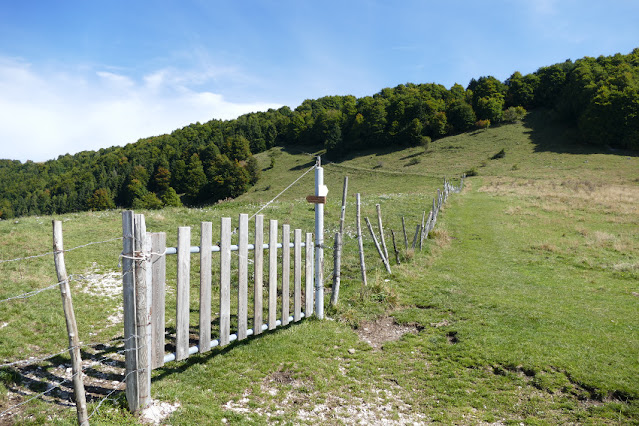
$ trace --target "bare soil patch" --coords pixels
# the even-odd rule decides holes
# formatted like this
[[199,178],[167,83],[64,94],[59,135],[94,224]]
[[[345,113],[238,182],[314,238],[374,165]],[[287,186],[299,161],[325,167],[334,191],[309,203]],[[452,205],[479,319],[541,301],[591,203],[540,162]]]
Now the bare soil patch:
[[392,317],[383,317],[372,321],[363,321],[355,331],[361,339],[368,343],[375,349],[381,349],[386,342],[399,340],[403,335],[408,333],[415,334],[419,331],[419,326],[410,324],[403,325],[397,324]]

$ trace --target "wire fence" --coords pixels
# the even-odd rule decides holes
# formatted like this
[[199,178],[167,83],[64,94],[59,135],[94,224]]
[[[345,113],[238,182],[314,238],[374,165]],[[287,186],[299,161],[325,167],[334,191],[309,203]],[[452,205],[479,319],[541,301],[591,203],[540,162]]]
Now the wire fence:
[[[35,382],[47,386],[46,390],[34,394],[20,402],[12,405],[0,412],[0,418],[10,415],[23,406],[36,399],[42,398],[50,394],[56,389],[60,389],[71,383],[78,374],[84,374],[86,369],[93,367],[96,363],[101,363],[112,359],[112,355],[125,353],[126,349],[114,353],[109,356],[103,357],[96,361],[92,359],[89,365],[83,365],[82,370],[60,381],[56,380],[36,378],[31,377],[30,372],[40,371],[40,364],[53,360],[58,357],[77,349],[85,350],[90,348],[94,349],[100,346],[112,344],[124,343],[127,339],[113,339],[105,343],[99,342],[87,343],[69,347],[54,353],[42,356],[31,356],[27,358],[0,364],[0,369],[11,370],[30,383]],[[66,280],[60,281],[43,288],[30,291],[0,300],[0,304],[18,300],[29,299],[41,293],[58,288],[64,283],[72,281],[80,281],[86,279],[83,275],[69,275]],[[16,258],[0,260],[0,264],[30,260],[55,255],[55,250],[43,253]],[[69,252],[95,245],[107,244],[115,241],[122,240],[122,236],[101,241],[91,242],[63,250],[61,252]],[[107,396],[101,399],[91,415],[96,414],[100,406],[115,393],[119,390],[119,385],[126,380],[126,375],[116,387],[108,392]],[[18,393],[28,392],[28,386]]]

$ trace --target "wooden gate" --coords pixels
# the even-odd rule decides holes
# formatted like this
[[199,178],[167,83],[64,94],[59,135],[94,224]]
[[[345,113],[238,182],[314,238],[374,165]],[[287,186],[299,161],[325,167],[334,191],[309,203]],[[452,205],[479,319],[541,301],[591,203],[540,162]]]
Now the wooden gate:
[[[211,349],[298,321],[313,314],[314,276],[314,254],[313,233],[306,233],[303,242],[301,229],[295,229],[291,238],[290,225],[281,225],[281,237],[277,220],[269,220],[268,242],[264,242],[264,216],[255,215],[254,238],[249,245],[249,215],[240,213],[237,231],[237,244],[232,244],[233,231],[231,218],[221,218],[219,244],[212,244],[212,222],[201,222],[201,238],[198,246],[191,246],[191,227],[178,227],[178,247],[166,247],[166,235],[162,233],[150,233],[146,231],[144,216],[130,211],[123,211],[123,279],[126,380],[126,394],[130,410],[136,411],[150,403],[151,370],[163,366],[166,362],[183,360],[196,353],[204,353]],[[175,349],[166,353],[168,335],[165,324],[166,312],[166,256],[177,255],[176,306],[175,337],[170,347]],[[198,253],[200,258],[199,285],[199,318],[196,336],[192,336],[190,319],[191,255]],[[212,321],[213,256],[219,253],[219,315],[216,321]],[[237,291],[235,325],[231,328],[231,287]],[[268,251],[268,277],[264,286],[264,250]],[[249,287],[249,262],[253,267],[253,285]],[[267,319],[263,318],[265,289],[267,294]],[[238,255],[237,268],[232,268],[232,253]],[[304,262],[304,288],[302,292],[302,271]],[[293,274],[291,311],[291,268]],[[249,301],[254,307],[249,315]],[[215,327],[218,336],[211,335]],[[305,253],[302,261],[302,247]],[[250,260],[249,251],[254,254]],[[198,343],[190,345],[191,340]],[[291,248],[293,257],[291,266]]]

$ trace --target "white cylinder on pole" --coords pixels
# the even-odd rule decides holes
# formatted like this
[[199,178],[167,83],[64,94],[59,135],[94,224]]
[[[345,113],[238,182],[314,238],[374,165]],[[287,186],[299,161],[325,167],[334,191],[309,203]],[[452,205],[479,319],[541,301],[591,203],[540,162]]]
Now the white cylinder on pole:
[[[324,319],[324,297],[323,274],[323,267],[324,259],[323,255],[324,233],[324,204],[316,202],[315,207],[315,305],[316,316],[320,319]],[[321,166],[321,161],[318,156],[315,172],[315,196],[325,196],[326,189],[324,186],[323,168]]]

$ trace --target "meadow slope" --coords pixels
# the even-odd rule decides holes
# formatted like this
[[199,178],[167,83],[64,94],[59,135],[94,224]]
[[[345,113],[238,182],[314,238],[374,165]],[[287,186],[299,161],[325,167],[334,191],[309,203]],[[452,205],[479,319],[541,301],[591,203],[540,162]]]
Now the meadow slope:
[[[325,179],[330,191],[326,211],[326,238],[330,242],[338,224],[343,176],[350,176],[340,305],[327,309],[328,321],[309,320],[181,362],[173,362],[154,372],[152,397],[179,407],[164,421],[171,424],[218,423],[258,424],[273,423],[315,424],[439,422],[461,424],[556,423],[639,424],[639,317],[637,309],[639,302],[639,157],[632,153],[571,146],[571,130],[549,122],[541,111],[520,123],[449,137],[433,142],[426,153],[421,147],[383,152],[360,152],[343,161],[325,164]],[[67,253],[67,269],[78,278],[72,282],[81,338],[85,342],[106,342],[121,336],[117,275],[121,241],[109,241],[121,234],[119,211],[63,215],[66,248],[97,241],[107,241]],[[260,183],[238,199],[202,209],[177,208],[146,212],[148,230],[168,232],[168,245],[176,245],[177,226],[193,225],[193,242],[199,238],[199,220],[213,221],[215,240],[220,217],[254,212],[313,165],[316,149],[275,148],[257,156],[263,170]],[[445,176],[453,180],[470,169],[475,172],[461,194],[452,194],[422,252],[403,252],[401,266],[392,261],[393,275],[386,275],[367,232],[365,245],[370,285],[364,290],[360,284],[354,217],[354,192],[362,193],[362,216],[375,217],[375,204],[381,204],[385,227],[401,233],[401,216],[413,232]],[[0,302],[0,360],[12,361],[63,350],[66,342],[58,292],[45,291],[29,299]],[[28,256],[51,250],[51,217],[30,217],[0,222],[0,260]],[[56,282],[52,257],[0,263],[0,300]],[[20,382],[14,368],[1,368],[0,411],[47,387],[46,382],[63,377],[68,357],[64,354],[40,364],[40,377],[34,369],[17,369],[23,374],[41,379]],[[262,212],[267,217],[312,231],[313,211],[303,198],[314,190],[311,172]],[[55,390],[45,401],[35,399],[1,420],[27,424],[72,423],[76,417],[64,394]],[[105,402],[91,419],[95,424],[138,423],[139,419],[127,413],[122,396]],[[197,325],[197,258],[192,259],[192,326]],[[94,382],[96,388],[110,389],[123,377],[116,367],[104,382]],[[104,357],[120,349],[116,342],[83,354]],[[167,328],[174,326],[174,302],[168,304]],[[168,274],[169,298],[174,295],[175,275]],[[396,330],[401,339],[385,340],[386,329]],[[504,158],[490,159],[503,148]],[[114,294],[104,290],[113,281]],[[333,267],[326,261],[326,276]]]

